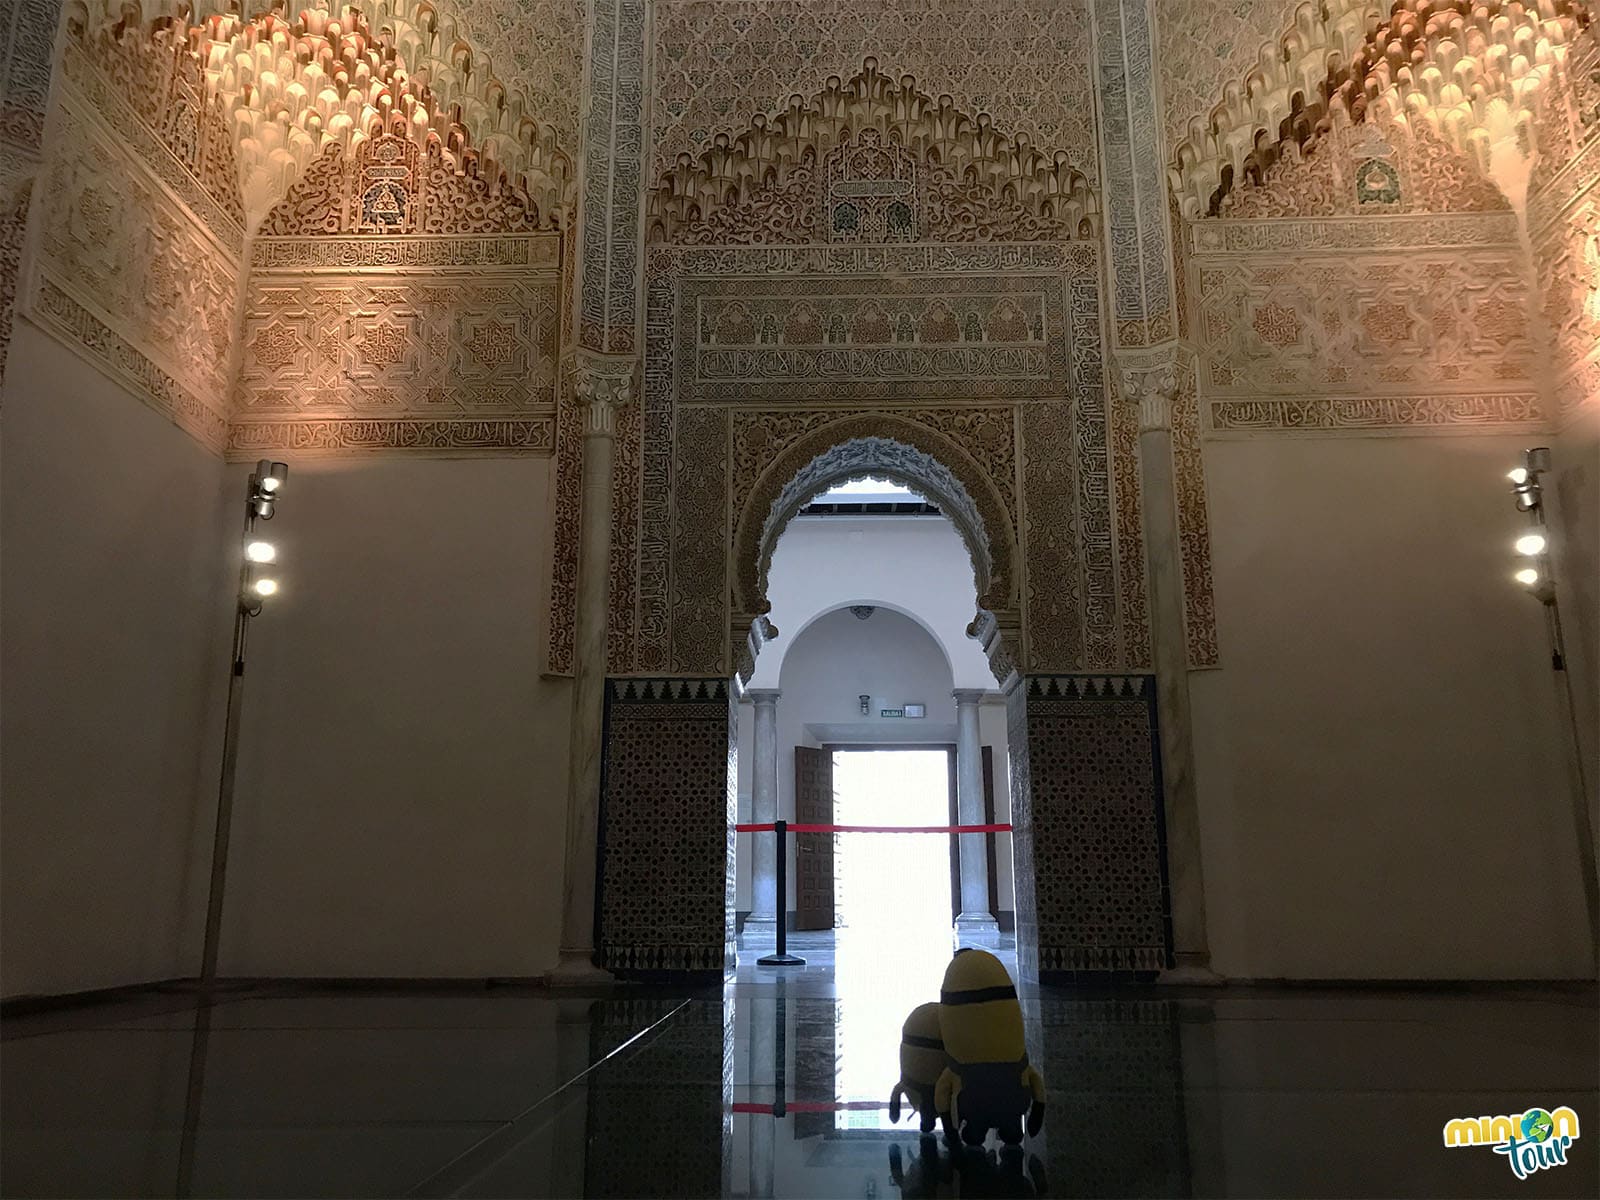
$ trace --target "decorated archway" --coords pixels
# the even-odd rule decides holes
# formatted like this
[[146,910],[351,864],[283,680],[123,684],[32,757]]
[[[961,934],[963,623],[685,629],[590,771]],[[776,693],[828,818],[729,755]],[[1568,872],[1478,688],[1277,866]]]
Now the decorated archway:
[[[731,644],[741,649],[738,672],[747,682],[762,644],[779,633],[766,618],[771,609],[767,585],[774,548],[791,519],[816,497],[839,483],[869,477],[887,478],[922,494],[953,523],[971,558],[977,606],[968,633],[976,637],[991,629],[1013,629],[1018,590],[1013,570],[1015,534],[1002,501],[980,469],[953,444],[917,424],[884,414],[843,419],[813,432],[776,459],[741,503],[733,533],[735,577]],[[1002,636],[987,638],[985,648],[999,683],[1010,675],[1015,655]]]

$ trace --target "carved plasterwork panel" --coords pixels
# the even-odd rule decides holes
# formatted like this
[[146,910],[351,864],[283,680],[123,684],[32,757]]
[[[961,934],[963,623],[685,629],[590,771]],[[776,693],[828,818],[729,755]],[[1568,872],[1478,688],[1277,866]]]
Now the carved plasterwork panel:
[[937,106],[941,97],[956,97],[975,114],[985,114],[995,127],[1025,137],[1032,147],[1059,149],[1092,186],[1095,179],[1093,109],[1087,51],[1092,35],[1080,0],[962,0],[934,5],[836,0],[722,0],[657,0],[654,17],[652,128],[655,142],[650,178],[657,178],[684,153],[697,156],[711,147],[719,133],[732,138],[759,114],[777,114],[833,76],[841,83],[860,71],[864,60],[873,56],[898,85],[901,72],[910,72]]
[[3,382],[8,354],[28,210],[35,177],[32,171],[15,169],[8,167],[0,170],[0,382]]
[[1088,178],[1061,152],[1049,153],[991,127],[986,115],[972,116],[946,95],[935,102],[908,74],[895,84],[869,56],[861,70],[844,82],[834,79],[804,102],[796,95],[786,110],[757,117],[735,136],[718,135],[700,155],[681,154],[650,191],[646,213],[646,240],[701,244],[791,244],[1063,240],[1097,236],[1100,205]]
[[596,353],[625,354],[635,351],[639,313],[639,208],[645,180],[645,80],[648,14],[645,0],[596,0],[591,4],[586,107],[583,135],[584,173],[577,292],[577,344]]
[[1572,50],[1566,87],[1546,104],[1545,115],[1562,136],[1540,141],[1540,164],[1529,205],[1529,221],[1552,368],[1556,419],[1565,425],[1586,407],[1600,405],[1600,32],[1593,24]]
[[1146,0],[1093,0],[1096,34],[1094,49],[1108,230],[1113,342],[1119,348],[1156,346],[1175,337],[1175,304],[1166,199],[1161,176],[1161,146],[1151,14]]
[[60,0],[13,0],[0,16],[0,143],[28,157],[39,154],[49,93],[54,41],[59,22]]
[[[1201,390],[1216,428],[1359,429],[1381,427],[1427,429],[1525,424],[1536,411],[1535,356],[1521,252],[1506,216],[1472,217],[1365,217],[1326,221],[1201,222],[1192,229],[1195,240],[1190,268]],[[1451,228],[1468,231],[1461,245],[1441,242]]]
[[125,37],[114,37],[108,30],[97,38],[67,37],[63,46],[62,72],[73,88],[127,140],[136,154],[201,217],[216,236],[237,248],[246,224],[235,146],[236,135],[224,108],[209,91],[201,66],[186,45],[162,35],[152,38],[130,30]]
[[299,450],[493,450],[548,453],[554,450],[560,290],[559,239],[554,235],[480,237],[261,239],[250,278],[242,329],[243,356],[231,450],[242,454],[266,448],[275,437]]
[[[1293,22],[1275,41],[1262,44],[1254,65],[1241,77],[1223,84],[1209,105],[1189,112],[1168,150],[1169,179],[1186,219],[1216,214],[1223,199],[1235,188],[1254,186],[1282,156],[1310,153],[1330,130],[1380,114],[1420,127],[1425,125],[1488,173],[1493,144],[1514,140],[1527,152],[1532,149],[1534,118],[1542,95],[1560,83],[1566,48],[1581,24],[1575,0],[1541,0],[1539,4],[1487,5],[1470,0],[1403,0],[1377,7],[1364,0],[1330,0],[1296,7]],[[1170,102],[1192,105],[1194,98],[1180,97]],[[1169,130],[1178,114],[1169,111]]]
[[1255,186],[1233,190],[1222,200],[1221,215],[1233,218],[1321,217],[1397,213],[1449,213],[1511,211],[1511,204],[1465,155],[1450,147],[1424,123],[1412,130],[1393,120],[1374,118],[1357,126],[1341,121],[1302,156],[1298,151],[1284,155],[1265,170]]
[[550,18],[542,36],[523,41],[520,57],[535,85],[531,91],[508,76],[495,75],[496,58],[480,50],[452,17],[448,0],[391,0],[375,12],[326,0],[242,15],[218,0],[201,0],[210,17],[190,25],[191,6],[162,1],[89,0],[73,7],[67,23],[72,42],[136,106],[148,104],[178,79],[204,79],[205,113],[225,119],[240,164],[237,185],[251,225],[276,202],[295,179],[333,145],[351,153],[376,124],[398,115],[419,151],[433,150],[454,174],[481,181],[496,195],[509,194],[551,228],[563,224],[572,203],[581,51],[581,29],[567,0],[543,0],[529,9]]
[[225,437],[233,312],[238,284],[238,265],[226,248],[209,236],[204,225],[134,158],[127,145],[68,93],[43,185],[46,201],[38,272],[28,314],[208,446],[220,449]]
[[[717,674],[732,670],[742,634],[729,628],[734,608],[760,609],[760,534],[788,485],[839,448],[886,439],[927,455],[956,478],[975,506],[990,556],[982,601],[999,615],[985,621],[1008,673],[1028,660],[1072,663],[1074,669],[1111,669],[1147,654],[1137,500],[1122,480],[1133,473],[1115,444],[1103,375],[1098,253],[1089,243],[1029,243],[997,246],[657,247],[648,257],[645,374],[638,437],[637,489],[615,493],[617,527],[638,526],[629,562],[612,561],[612,628],[633,630],[632,644],[610,644],[611,670],[629,673]],[[997,293],[1024,297],[1055,280],[1063,361],[1061,379],[1026,395],[989,396],[942,383],[935,369],[887,397],[877,383],[842,381],[824,397],[799,404],[776,388],[768,395],[698,397],[687,390],[679,359],[698,350],[700,300],[731,298],[749,309],[730,326],[742,338],[754,327],[757,348],[763,321],[752,306],[759,295],[852,294],[886,307],[926,293],[929,278],[938,279],[948,305]],[[571,661],[570,587],[554,592],[549,665],[558,670]],[[558,493],[576,495],[576,454],[559,462]],[[577,548],[558,531],[557,569]],[[893,341],[867,343],[870,354],[888,357],[896,349]]]
[[1069,342],[1064,281],[1050,277],[958,279],[934,276],[881,278],[792,276],[787,278],[686,281],[679,296],[687,318],[680,327],[678,394],[686,400],[735,402],[863,399],[1061,395],[1067,388]]
[[409,137],[405,121],[397,116],[386,123],[373,121],[369,136],[348,152],[333,142],[261,222],[259,234],[274,237],[374,234],[383,235],[503,233],[535,232],[545,224],[538,211],[514,190],[492,188],[485,179],[458,174],[437,143],[421,148]]
[[[1299,0],[1154,0],[1159,45],[1164,127],[1169,148],[1185,138],[1188,120],[1208,113],[1227,84],[1239,80],[1265,62],[1268,70],[1277,70],[1281,57],[1277,38],[1296,23],[1296,9],[1317,7]],[[1357,6],[1354,0],[1333,0],[1323,6],[1335,11]],[[1311,19],[1302,23],[1320,34],[1320,14],[1307,14]]]

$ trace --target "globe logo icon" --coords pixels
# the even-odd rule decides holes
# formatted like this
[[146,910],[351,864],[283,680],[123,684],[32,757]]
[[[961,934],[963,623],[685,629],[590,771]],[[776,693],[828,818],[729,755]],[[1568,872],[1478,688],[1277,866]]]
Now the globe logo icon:
[[1536,1108],[1527,1111],[1521,1118],[1522,1135],[1524,1140],[1542,1144],[1549,1139],[1553,1131],[1553,1119],[1547,1111]]

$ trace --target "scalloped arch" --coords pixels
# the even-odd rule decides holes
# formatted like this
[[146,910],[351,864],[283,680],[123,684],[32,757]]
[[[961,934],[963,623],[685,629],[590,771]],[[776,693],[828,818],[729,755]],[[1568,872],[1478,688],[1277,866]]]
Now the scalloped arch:
[[887,414],[846,417],[815,430],[786,449],[759,476],[749,495],[741,499],[734,535],[736,609],[759,616],[771,610],[766,591],[772,552],[785,526],[808,501],[837,482],[867,475],[888,477],[916,489],[938,505],[955,526],[972,558],[978,607],[982,610],[1014,608],[1018,589],[1015,573],[1015,532],[1006,505],[982,468],[954,443],[912,420]]

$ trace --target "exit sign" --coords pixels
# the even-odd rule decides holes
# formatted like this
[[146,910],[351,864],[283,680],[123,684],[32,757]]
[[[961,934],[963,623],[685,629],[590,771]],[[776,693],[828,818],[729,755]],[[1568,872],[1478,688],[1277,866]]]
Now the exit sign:
[[904,708],[885,708],[880,711],[880,716],[887,718],[901,718],[905,716]]

